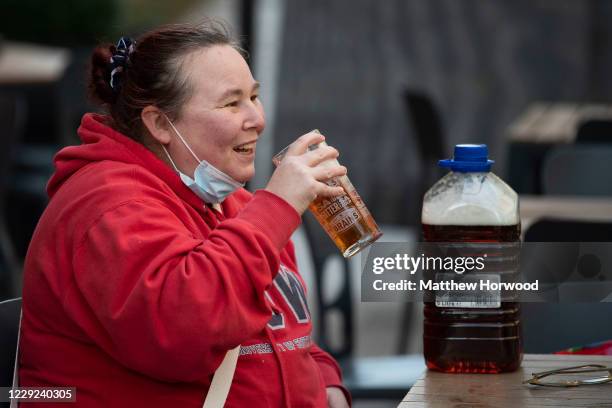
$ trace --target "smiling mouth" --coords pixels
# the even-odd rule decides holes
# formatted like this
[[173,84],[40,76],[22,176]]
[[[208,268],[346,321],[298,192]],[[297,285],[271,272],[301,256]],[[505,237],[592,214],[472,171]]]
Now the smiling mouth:
[[255,148],[255,142],[250,142],[234,147],[233,150],[238,153],[247,155],[253,153]]

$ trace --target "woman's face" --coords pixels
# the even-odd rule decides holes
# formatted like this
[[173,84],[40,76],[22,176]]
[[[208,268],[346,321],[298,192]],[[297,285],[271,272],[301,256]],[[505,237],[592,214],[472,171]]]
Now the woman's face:
[[[245,182],[253,177],[256,143],[265,126],[265,121],[263,107],[258,98],[259,85],[254,79],[243,57],[232,46],[218,45],[193,52],[185,57],[181,68],[191,87],[192,95],[183,106],[178,118],[174,123],[177,129],[200,160],[205,160],[239,182]],[[198,163],[175,134],[167,148],[177,164],[182,171],[191,176]]]

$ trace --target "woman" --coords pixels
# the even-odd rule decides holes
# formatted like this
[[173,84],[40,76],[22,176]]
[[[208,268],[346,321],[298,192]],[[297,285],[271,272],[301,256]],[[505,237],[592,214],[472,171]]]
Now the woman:
[[241,188],[253,175],[256,144],[265,124],[263,108],[258,98],[258,86],[239,50],[224,32],[212,25],[173,25],[147,33],[135,43],[123,37],[116,46],[100,46],[93,52],[90,85],[92,96],[106,109],[109,115],[85,114],[78,132],[83,144],[63,149],[55,158],[56,171],[48,185],[50,202],[37,227],[26,258],[19,380],[21,386],[76,386],[76,406],[201,407],[214,374],[229,350],[241,347],[226,407],[347,407],[348,399],[336,361],[310,341],[311,323],[290,237],[308,205],[315,197],[340,195],[341,189],[325,185],[324,180],[347,173],[345,168],[321,166],[321,162],[338,156],[333,147],[308,151],[307,147],[325,138],[313,132],[302,136],[293,145],[264,190],[251,194]]

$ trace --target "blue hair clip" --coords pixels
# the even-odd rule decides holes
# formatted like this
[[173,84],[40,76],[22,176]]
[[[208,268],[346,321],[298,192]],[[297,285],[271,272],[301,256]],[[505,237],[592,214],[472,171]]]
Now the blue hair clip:
[[135,41],[128,37],[121,37],[117,43],[115,51],[110,58],[111,73],[110,78],[110,86],[115,92],[119,91],[121,84],[121,77],[120,73],[123,72],[129,59],[130,54],[134,51]]

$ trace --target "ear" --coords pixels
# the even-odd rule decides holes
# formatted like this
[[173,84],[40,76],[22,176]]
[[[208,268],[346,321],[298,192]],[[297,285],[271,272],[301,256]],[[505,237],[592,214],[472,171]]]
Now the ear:
[[153,138],[163,145],[170,143],[172,136],[172,130],[168,124],[168,120],[164,113],[155,106],[153,105],[148,105],[141,112],[141,120]]

